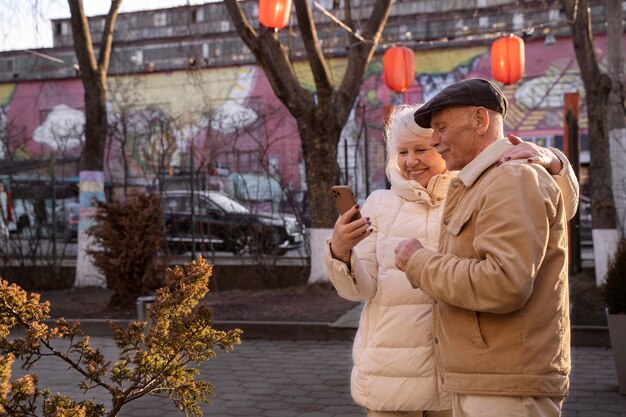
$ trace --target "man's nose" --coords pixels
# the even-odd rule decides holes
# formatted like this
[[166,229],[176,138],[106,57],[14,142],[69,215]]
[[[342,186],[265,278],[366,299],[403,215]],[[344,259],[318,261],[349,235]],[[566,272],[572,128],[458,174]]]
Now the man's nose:
[[439,143],[439,141],[438,134],[435,132],[433,132],[428,142],[429,146],[434,147]]

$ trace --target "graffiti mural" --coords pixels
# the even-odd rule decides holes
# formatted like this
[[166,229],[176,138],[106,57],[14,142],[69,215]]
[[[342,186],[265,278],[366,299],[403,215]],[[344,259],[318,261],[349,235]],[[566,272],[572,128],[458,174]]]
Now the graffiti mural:
[[[259,67],[249,65],[230,68],[213,68],[109,77],[110,124],[117,127],[110,132],[111,140],[107,152],[107,176],[121,182],[122,156],[124,156],[130,177],[145,177],[187,164],[191,145],[197,151],[192,164],[203,167],[228,166],[232,171],[259,173],[264,166],[278,176],[283,187],[299,191],[305,187],[299,139],[295,122],[273,93],[268,81]],[[0,84],[0,156],[27,159],[48,158],[53,155],[79,156],[84,142],[83,88],[79,78],[61,80],[27,81]],[[381,128],[385,109],[398,102],[423,102],[450,83],[469,77],[490,78],[489,46],[464,47],[415,52],[415,82],[403,96],[397,96],[385,86],[382,74],[382,56],[376,56],[367,69],[361,94],[357,102],[361,112],[356,112],[351,124],[367,123],[367,130],[354,128],[354,135],[365,135],[373,145],[368,156],[371,182],[381,187],[384,180],[384,154]],[[525,137],[562,135],[562,104],[564,92],[583,92],[571,40],[566,37],[549,46],[538,40],[526,43],[526,70],[524,78],[515,84],[502,87],[510,102],[510,112],[505,122],[505,131]],[[294,69],[304,87],[314,91],[315,84],[307,62],[295,62]],[[329,60],[330,71],[337,82],[346,70],[345,58]],[[607,37],[597,36],[596,43],[598,59],[606,59]],[[580,112],[581,132],[587,130],[584,105]],[[351,146],[362,146],[364,137],[354,137]]]

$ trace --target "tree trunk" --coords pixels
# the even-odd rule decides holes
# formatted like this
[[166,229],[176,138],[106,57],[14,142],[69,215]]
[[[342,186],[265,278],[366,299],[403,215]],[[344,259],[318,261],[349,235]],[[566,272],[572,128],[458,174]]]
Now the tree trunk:
[[95,207],[93,199],[104,200],[104,153],[107,130],[106,81],[112,46],[113,34],[121,0],[112,0],[105,22],[99,47],[99,54],[97,60],[94,52],[89,25],[83,7],[82,0],[68,0],[70,11],[74,47],[84,88],[85,122],[85,143],[80,164],[80,188],[79,195],[81,207],[79,225],[76,275],[75,286],[101,286],[105,284],[86,252],[93,242],[85,232],[94,223]]
[[337,148],[341,132],[340,128],[336,123],[332,122],[333,118],[329,115],[327,123],[319,123],[313,117],[309,119],[301,118],[297,120],[302,144],[308,190],[307,200],[310,208],[311,220],[311,226],[309,234],[311,254],[309,284],[327,280],[324,258],[326,241],[332,234],[332,227],[337,216],[335,205],[330,193],[330,187],[339,184],[340,176],[340,171],[337,161]]
[[337,216],[335,205],[330,193],[330,187],[340,184],[340,171],[337,162],[337,148],[341,132],[341,129],[329,120],[328,123],[320,123],[314,120],[303,121],[301,118],[298,122],[300,136],[302,141],[303,154],[306,172],[306,181],[308,189],[308,201],[311,207],[315,207],[315,210],[311,210],[311,227],[316,228],[332,228]]
[[606,0],[607,35],[608,41],[608,71],[611,82],[611,89],[608,97],[607,108],[608,133],[611,152],[611,159],[613,187],[617,216],[617,222],[621,237],[624,237],[624,224],[626,220],[626,117],[624,105],[625,93],[623,79],[624,56],[623,29],[623,13],[621,0]]
[[611,87],[611,81],[608,75],[601,72],[594,49],[592,32],[589,0],[562,0],[563,7],[568,17],[572,22],[571,27],[575,53],[586,93],[585,97],[588,115],[588,127],[590,146],[590,194],[592,209],[592,227],[596,281],[598,285],[602,283],[607,270],[609,257],[615,252],[618,236],[615,205],[612,184],[612,174],[607,126],[607,102]]
[[105,81],[107,77],[99,77],[84,84],[85,92],[84,96],[85,102],[85,118],[86,122],[85,131],[85,144],[82,155],[80,166],[80,171],[103,171],[104,157],[104,150],[106,138],[107,126],[106,91]]

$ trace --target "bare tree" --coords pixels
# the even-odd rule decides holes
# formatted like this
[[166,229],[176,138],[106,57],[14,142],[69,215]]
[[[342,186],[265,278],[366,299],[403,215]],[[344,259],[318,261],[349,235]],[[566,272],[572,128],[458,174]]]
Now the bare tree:
[[[601,283],[607,268],[608,256],[614,252],[618,235],[617,230],[618,224],[612,185],[611,158],[610,159],[609,127],[607,119],[608,109],[607,105],[612,86],[612,81],[609,75],[601,70],[594,48],[589,0],[561,0],[566,16],[571,20],[571,29],[575,53],[585,89],[585,97],[588,116],[588,127],[590,147],[590,195],[592,206],[592,225],[594,232],[594,241],[596,272],[596,282]],[[624,98],[623,88],[621,88],[621,103]],[[624,110],[622,104],[622,120],[624,117]]]
[[[336,216],[334,203],[328,196],[330,187],[340,181],[340,171],[337,161],[337,148],[341,132],[359,93],[365,71],[373,55],[391,10],[392,0],[375,0],[369,19],[359,30],[361,41],[349,36],[347,42],[348,51],[346,72],[339,84],[334,81],[321,48],[309,0],[294,0],[298,25],[315,83],[316,93],[307,90],[299,82],[289,59],[287,49],[280,41],[276,32],[263,28],[257,32],[250,24],[237,0],[225,0],[225,4],[236,31],[251,51],[264,71],[275,93],[296,120],[301,140],[306,172],[306,181],[308,189],[308,202],[311,209],[311,241],[312,253],[310,283],[326,279],[323,269],[321,244],[328,233],[326,229],[331,227]],[[350,0],[344,0],[343,20],[353,33],[357,30],[357,24],[352,17]]]
[[[26,132],[27,130],[25,125],[17,124],[16,120],[11,120],[7,118],[7,114],[8,108],[4,107],[0,107],[0,158],[10,162],[14,160],[15,156],[25,148],[29,138]],[[8,173],[10,181],[12,178],[11,165],[9,162],[9,171]]]
[[[115,25],[122,0],[111,0],[110,9],[106,16],[100,42],[98,46],[98,58],[96,59],[87,18],[84,12],[82,0],[68,0],[71,14],[71,22],[74,46],[80,70],[80,74],[84,87],[85,120],[86,124],[85,133],[85,144],[80,163],[81,181],[89,182],[90,186],[80,186],[81,193],[89,192],[99,198],[104,198],[104,154],[107,130],[107,117],[106,98],[107,86],[106,82]],[[91,241],[85,233],[79,233],[78,242],[76,277],[75,286],[101,285],[102,281],[93,265],[90,257],[86,256],[86,251]],[[85,217],[89,213],[93,214],[95,209],[87,211],[81,210],[81,225],[94,219]]]
[[142,111],[142,124],[139,131],[143,132],[140,138],[141,157],[144,162],[144,169],[153,174],[153,187],[157,185],[162,192],[164,182],[163,177],[169,166],[171,166],[174,154],[177,149],[176,137],[179,130],[176,124],[177,120],[173,117],[169,116],[161,107],[151,106]]
[[123,192],[124,196],[128,195],[128,186],[131,173],[130,168],[132,158],[138,134],[137,129],[138,107],[142,99],[138,92],[138,88],[139,79],[136,77],[114,77],[108,85],[110,90],[110,100],[116,110],[112,111],[108,118],[108,130],[106,150],[107,156],[105,159],[107,171],[112,177],[116,169],[110,166],[117,161],[113,155],[116,151],[119,152],[122,165],[122,172]]
[[111,0],[111,5],[106,17],[101,39],[99,45],[99,52],[97,60],[95,55],[88,22],[84,12],[82,0],[68,0],[71,13],[71,21],[75,51],[79,65],[81,78],[84,86],[85,94],[86,140],[81,162],[81,170],[102,171],[103,167],[104,148],[106,137],[107,118],[106,97],[107,88],[106,83],[115,25],[119,9],[121,5],[122,0]]

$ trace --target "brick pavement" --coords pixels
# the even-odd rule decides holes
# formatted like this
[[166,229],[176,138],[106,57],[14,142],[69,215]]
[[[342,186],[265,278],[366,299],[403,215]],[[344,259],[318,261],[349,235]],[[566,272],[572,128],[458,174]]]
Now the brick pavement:
[[[312,417],[364,417],[365,413],[352,402],[349,392],[349,378],[351,366],[351,341],[329,341],[245,340],[231,353],[218,352],[218,357],[201,367],[201,374],[215,384],[217,396],[213,399],[213,406],[203,406],[205,416]],[[564,406],[563,417],[626,417],[626,396],[620,396],[617,391],[617,383],[611,349],[597,347],[574,347],[571,393]],[[78,396],[77,377],[63,362],[45,357],[34,369],[40,378],[40,386],[47,386],[55,391]],[[122,410],[120,417],[172,417],[181,415],[169,401],[159,398],[149,397],[132,402]],[[108,359],[114,359],[115,349],[112,340],[107,337],[92,337],[92,344],[101,348]],[[108,405],[108,397],[92,394],[94,399]],[[21,371],[14,369],[15,376],[20,375]]]
[[574,346],[572,350],[572,367],[570,393],[564,405],[563,417],[626,417],[626,396],[620,396],[618,392],[617,379],[613,354],[611,348],[593,347],[580,347]]

